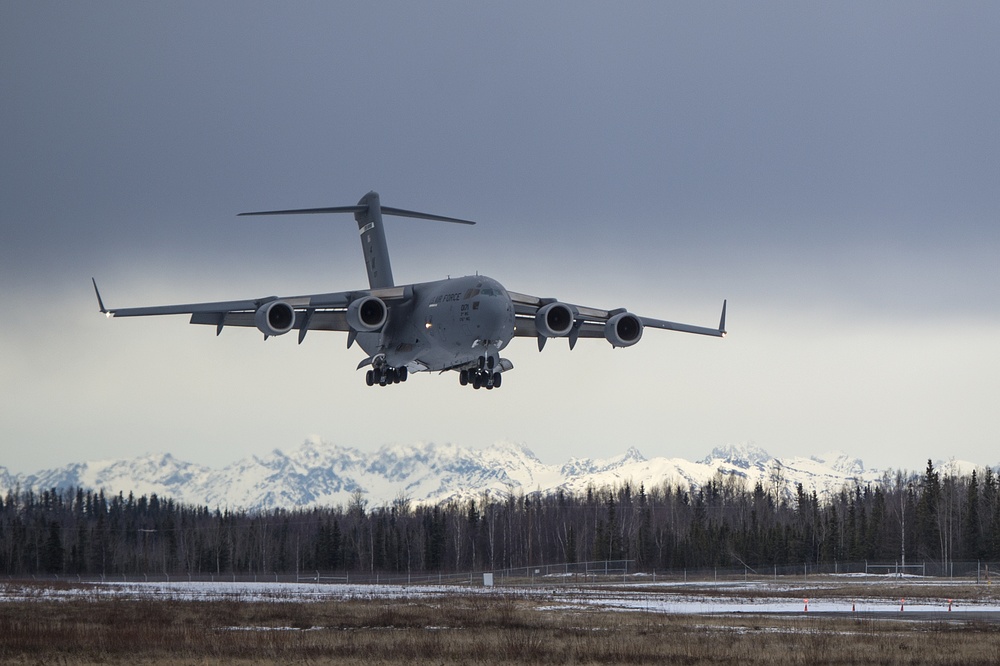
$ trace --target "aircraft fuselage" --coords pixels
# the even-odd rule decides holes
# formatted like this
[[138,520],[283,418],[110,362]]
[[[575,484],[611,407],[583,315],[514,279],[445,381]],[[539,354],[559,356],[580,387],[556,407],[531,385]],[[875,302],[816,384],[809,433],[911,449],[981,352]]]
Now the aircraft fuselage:
[[496,354],[507,345],[514,335],[515,311],[511,298],[500,282],[485,276],[468,276],[412,285],[412,298],[389,309],[388,320],[381,331],[358,334],[357,341],[370,356],[390,367],[407,367],[410,372],[425,370],[435,371],[476,366],[481,358],[499,360]]

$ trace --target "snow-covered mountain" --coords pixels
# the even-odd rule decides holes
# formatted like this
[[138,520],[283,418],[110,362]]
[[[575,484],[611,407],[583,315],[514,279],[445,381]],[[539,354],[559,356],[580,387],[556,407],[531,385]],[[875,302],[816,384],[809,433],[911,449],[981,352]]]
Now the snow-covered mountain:
[[861,460],[839,452],[808,458],[775,458],[753,444],[731,445],[716,449],[698,463],[678,458],[646,458],[634,447],[611,459],[572,459],[562,465],[545,465],[523,445],[503,441],[487,449],[470,449],[451,444],[424,443],[388,446],[371,453],[310,438],[289,454],[276,449],[268,456],[243,459],[218,470],[178,460],[169,454],[152,454],[128,460],[111,460],[77,463],[28,475],[13,475],[0,466],[0,490],[80,487],[171,498],[184,503],[219,508],[256,510],[346,504],[356,495],[374,507],[405,498],[415,504],[479,498],[484,492],[494,496],[561,489],[578,492],[630,482],[636,489],[641,483],[648,489],[667,483],[696,489],[716,477],[745,484],[751,490],[759,481],[765,488],[793,495],[797,484],[821,497],[840,490],[846,484],[878,482],[883,472],[865,469]]

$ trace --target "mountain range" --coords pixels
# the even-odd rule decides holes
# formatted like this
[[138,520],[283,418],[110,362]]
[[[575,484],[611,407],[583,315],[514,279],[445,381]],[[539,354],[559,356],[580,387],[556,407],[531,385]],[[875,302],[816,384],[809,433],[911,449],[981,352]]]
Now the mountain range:
[[[848,485],[880,482],[884,472],[865,468],[861,460],[837,451],[823,456],[776,458],[750,443],[722,446],[700,461],[658,457],[647,460],[635,447],[609,459],[574,458],[562,465],[545,465],[526,446],[504,441],[486,449],[470,449],[451,444],[423,443],[383,447],[371,453],[310,438],[290,454],[277,449],[266,456],[244,458],[219,470],[179,460],[167,453],[150,454],[131,459],[84,462],[30,474],[12,474],[0,466],[0,494],[15,489],[86,488],[114,494],[156,495],[192,505],[253,511],[346,504],[360,497],[371,506],[381,506],[405,497],[413,504],[431,504],[480,498],[485,492],[493,497],[562,489],[580,494],[590,487],[620,486],[629,481],[636,490],[642,484],[648,489],[667,483],[697,489],[717,475],[739,478],[751,490],[757,483],[790,496],[798,485],[822,498]],[[960,473],[971,472],[975,465],[952,462]]]

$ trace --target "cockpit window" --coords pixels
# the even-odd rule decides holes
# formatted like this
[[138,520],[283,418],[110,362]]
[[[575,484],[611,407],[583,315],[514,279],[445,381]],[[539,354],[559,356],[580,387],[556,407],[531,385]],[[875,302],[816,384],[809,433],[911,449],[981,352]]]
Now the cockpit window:
[[494,297],[501,296],[502,292],[497,289],[486,287],[480,287],[476,288],[470,288],[462,295],[465,300],[479,296],[489,296]]

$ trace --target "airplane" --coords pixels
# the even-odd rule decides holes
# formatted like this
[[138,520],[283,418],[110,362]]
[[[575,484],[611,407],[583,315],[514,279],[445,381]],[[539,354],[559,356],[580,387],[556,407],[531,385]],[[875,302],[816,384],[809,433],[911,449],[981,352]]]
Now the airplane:
[[368,368],[365,377],[367,386],[385,386],[406,381],[410,373],[457,371],[460,385],[489,389],[500,388],[504,373],[514,369],[510,360],[499,355],[514,337],[536,337],[540,352],[549,338],[567,338],[571,350],[580,338],[604,338],[614,347],[628,347],[638,343],[646,327],[719,337],[726,336],[726,300],[718,328],[694,326],[635,315],[623,308],[604,310],[510,291],[493,278],[478,275],[396,286],[391,269],[382,216],[389,215],[465,224],[476,224],[466,220],[383,206],[376,191],[366,194],[355,206],[248,212],[239,216],[353,213],[357,223],[369,280],[369,289],[282,297],[271,296],[246,300],[128,308],[106,308],[94,277],[92,281],[101,313],[109,317],[122,317],[191,314],[190,323],[214,326],[218,336],[226,326],[255,327],[267,338],[297,330],[299,344],[311,330],[347,332],[347,348],[357,342],[367,356],[356,369]]

